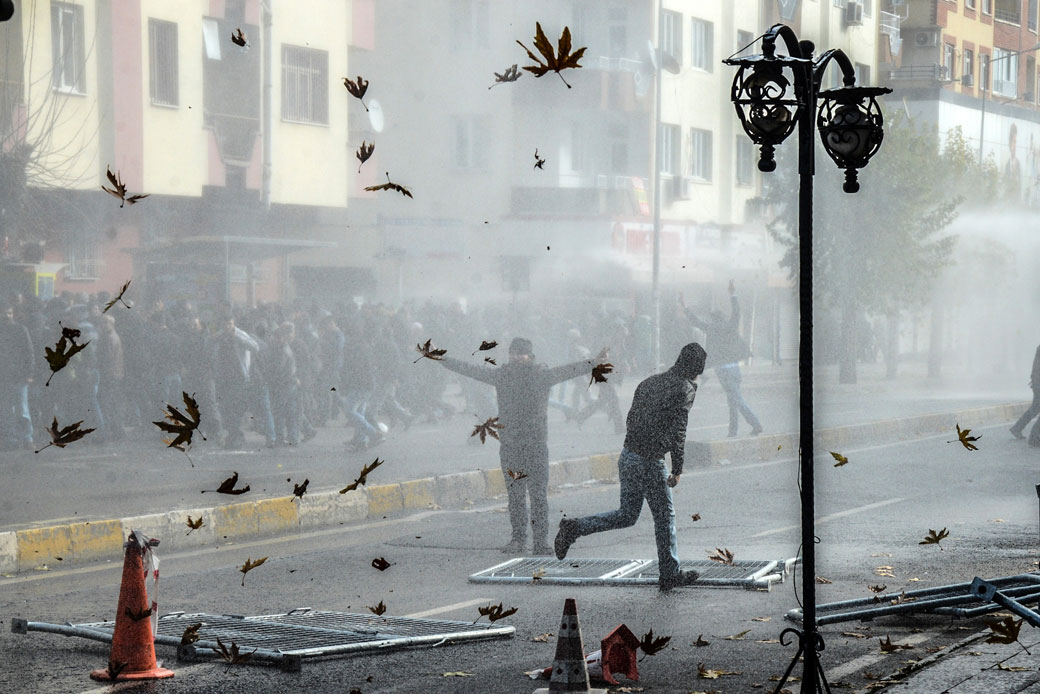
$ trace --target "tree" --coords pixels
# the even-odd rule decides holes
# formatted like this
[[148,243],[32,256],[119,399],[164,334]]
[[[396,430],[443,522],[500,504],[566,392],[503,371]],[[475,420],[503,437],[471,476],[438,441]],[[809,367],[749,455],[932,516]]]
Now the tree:
[[[865,313],[889,317],[890,336],[899,312],[928,305],[939,273],[949,263],[955,239],[943,233],[956,216],[958,207],[965,199],[983,198],[996,190],[996,170],[991,161],[979,163],[959,130],[950,131],[942,148],[934,125],[914,123],[900,108],[889,108],[882,148],[861,173],[862,188],[858,194],[846,194],[840,189],[843,179],[817,143],[817,170],[814,205],[814,304],[840,313],[839,379],[843,383],[855,383],[860,324]],[[782,160],[777,168],[785,173],[771,181],[763,196],[776,215],[767,225],[770,234],[786,249],[780,264],[798,281],[797,171]],[[894,375],[895,355],[891,346],[885,350],[890,375]],[[785,158],[794,159],[793,153],[785,151]]]

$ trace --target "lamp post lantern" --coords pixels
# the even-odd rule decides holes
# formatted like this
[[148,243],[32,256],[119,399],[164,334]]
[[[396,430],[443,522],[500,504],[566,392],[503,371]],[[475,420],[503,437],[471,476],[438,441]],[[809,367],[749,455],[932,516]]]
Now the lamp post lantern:
[[[803,566],[802,577],[803,629],[785,629],[781,634],[782,643],[790,633],[798,638],[799,648],[775,691],[780,692],[800,658],[804,658],[801,693],[830,692],[818,655],[825,647],[816,625],[815,582],[815,541],[813,444],[812,299],[812,244],[813,226],[814,124],[819,130],[823,146],[836,165],[845,170],[844,192],[858,192],[857,173],[878,150],[883,140],[883,116],[875,98],[892,90],[885,88],[855,86],[855,68],[841,49],[831,49],[814,58],[814,45],[809,41],[799,41],[791,28],[777,23],[762,36],[763,54],[723,60],[725,64],[738,68],[732,86],[732,99],[744,131],[762,149],[758,168],[765,173],[776,170],[775,148],[797,129],[798,135],[799,204],[798,213],[799,261],[799,338],[801,525]],[[833,60],[841,70],[844,87],[821,91],[822,75]],[[776,39],[782,39],[788,54],[776,54]]]

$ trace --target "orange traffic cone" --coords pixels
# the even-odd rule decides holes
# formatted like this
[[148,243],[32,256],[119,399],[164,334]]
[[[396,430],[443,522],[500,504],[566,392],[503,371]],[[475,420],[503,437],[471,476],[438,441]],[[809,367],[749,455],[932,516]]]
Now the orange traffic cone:
[[174,672],[158,667],[155,655],[153,631],[149,617],[151,607],[147,596],[143,556],[148,546],[158,541],[140,541],[132,532],[126,546],[124,565],[111,650],[109,668],[91,671],[90,678],[101,681],[158,679],[172,677]]
[[576,692],[588,694],[606,694],[606,690],[590,688],[588,671],[585,659],[575,600],[569,597],[565,602],[549,687],[535,690],[535,694],[554,694],[566,692]]

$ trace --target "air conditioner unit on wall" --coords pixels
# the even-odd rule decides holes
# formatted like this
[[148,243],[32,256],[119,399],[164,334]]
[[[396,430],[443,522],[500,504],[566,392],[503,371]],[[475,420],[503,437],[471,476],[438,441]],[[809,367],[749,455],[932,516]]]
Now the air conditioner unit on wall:
[[938,31],[930,30],[924,30],[914,32],[914,45],[918,47],[934,47],[938,45],[939,39],[939,35]]
[[970,87],[974,86],[973,75],[971,74],[962,75],[961,82],[962,86]]
[[858,26],[863,24],[863,4],[858,0],[849,0],[845,7],[845,24],[848,26]]

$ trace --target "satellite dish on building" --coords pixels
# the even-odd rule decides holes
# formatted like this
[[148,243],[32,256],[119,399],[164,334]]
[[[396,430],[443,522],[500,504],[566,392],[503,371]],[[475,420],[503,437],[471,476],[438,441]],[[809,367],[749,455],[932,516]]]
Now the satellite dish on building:
[[379,102],[373,99],[369,102],[368,109],[368,114],[371,127],[376,133],[380,133],[383,131],[385,124],[384,116],[382,108]]

